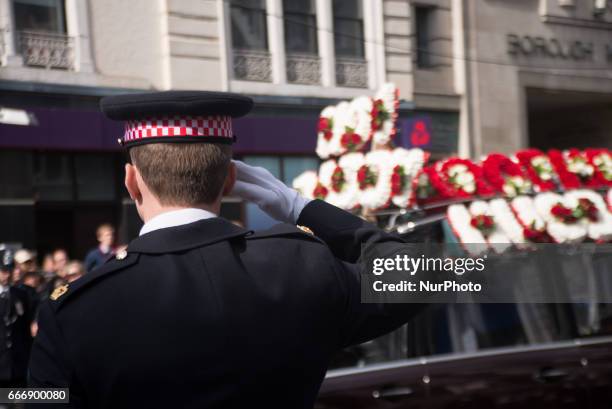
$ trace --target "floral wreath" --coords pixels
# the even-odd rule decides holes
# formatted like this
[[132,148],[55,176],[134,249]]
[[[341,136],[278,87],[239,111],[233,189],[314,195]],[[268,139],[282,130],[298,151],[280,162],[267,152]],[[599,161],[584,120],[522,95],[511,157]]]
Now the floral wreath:
[[338,142],[334,140],[334,122],[335,124],[334,116],[336,113],[336,106],[328,106],[321,111],[318,122],[317,129],[317,142],[316,151],[317,155],[323,159],[327,159],[335,149],[334,150],[334,145]]
[[537,149],[527,149],[516,152],[515,156],[520,164],[521,164],[527,175],[537,192],[543,192],[552,190],[556,188],[554,181],[555,175],[554,170],[547,156],[541,151]]
[[363,207],[370,210],[375,210],[388,207],[391,202],[391,185],[390,181],[393,170],[391,165],[392,161],[392,155],[390,151],[384,150],[376,150],[365,155],[365,162],[359,168],[357,172],[357,181],[360,192],[360,202]]
[[392,153],[392,160],[391,189],[392,201],[394,205],[403,208],[409,206],[413,200],[413,182],[416,176],[427,161],[429,157],[429,153],[417,148],[411,149],[395,148]]
[[327,190],[325,200],[339,207],[346,209],[351,209],[357,207],[359,203],[359,193],[356,187],[356,172],[351,164],[351,159],[354,161],[353,155],[360,157],[363,161],[363,154],[356,153],[356,154],[348,154],[342,157],[338,160],[328,160],[321,165],[319,171],[319,176],[322,186]]
[[305,171],[293,180],[292,187],[301,193],[303,196],[309,199],[324,199],[327,195],[327,190],[319,181],[317,173],[313,171]]
[[525,194],[531,192],[531,182],[525,176],[520,166],[505,155],[497,153],[490,153],[482,162],[482,172],[489,185],[498,192],[510,197],[514,197],[520,194]]
[[510,210],[521,227],[521,232],[523,237],[526,242],[535,243],[552,243],[556,241],[547,233],[545,221],[540,217],[535,208],[533,198],[526,196],[520,196],[513,199],[510,204]]
[[370,131],[371,139],[375,146],[378,145],[383,146],[389,144],[396,134],[397,130],[396,123],[398,115],[399,101],[399,92],[393,83],[387,83],[382,86],[381,90],[377,93],[376,97],[371,100],[370,121]]
[[[488,242],[481,229],[474,226],[480,223],[487,225],[489,224],[488,217],[483,217],[479,216],[476,220],[465,205],[461,204],[454,204],[447,207],[446,218],[449,227],[455,237],[463,249],[469,253],[483,253],[488,247]],[[482,247],[473,245],[482,245]]]
[[453,198],[453,192],[450,186],[443,181],[440,175],[433,165],[423,168],[412,181],[413,199],[411,204],[417,203],[422,204],[426,204]]
[[612,186],[612,155],[609,150],[601,148],[589,148],[584,150],[584,154],[587,159],[588,163],[592,165],[594,169],[593,182],[593,186],[600,187],[608,187]]
[[559,182],[564,189],[578,189],[583,183],[587,184],[594,171],[593,166],[588,163],[586,159],[582,156],[579,150],[571,150],[571,157],[555,149],[548,150],[548,156],[553,167],[559,178]]
[[584,189],[566,192],[564,196],[575,206],[573,216],[587,220],[587,233],[589,238],[596,242],[607,242],[612,240],[612,214],[609,210],[605,200],[601,195],[591,190]]
[[571,219],[571,214],[575,206],[571,203],[572,201],[565,198],[561,195],[551,192],[545,192],[534,197],[534,206],[536,210],[546,223],[546,230],[556,243],[575,243],[584,241],[587,235],[587,222],[582,216],[575,221]]
[[493,189],[484,181],[481,168],[470,160],[455,157],[436,163],[436,169],[441,173],[441,178],[450,188],[453,193],[451,197],[458,198],[466,198],[476,195],[482,197],[492,196],[494,193]]

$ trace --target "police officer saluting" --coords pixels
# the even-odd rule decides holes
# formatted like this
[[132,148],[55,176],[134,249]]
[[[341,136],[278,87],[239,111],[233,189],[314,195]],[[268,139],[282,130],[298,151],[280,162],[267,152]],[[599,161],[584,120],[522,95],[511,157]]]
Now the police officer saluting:
[[[312,408],[331,357],[341,348],[380,336],[409,320],[419,307],[413,304],[361,304],[359,275],[355,266],[363,244],[401,240],[323,201],[309,201],[262,169],[231,161],[233,135],[231,118],[246,115],[253,105],[250,98],[233,94],[205,92],[164,92],[107,97],[100,102],[103,111],[110,119],[127,121],[122,144],[129,152],[131,163],[126,165],[125,184],[145,224],[138,237],[114,259],[70,285],[57,290],[40,308],[38,335],[34,343],[29,373],[31,387],[69,387],[72,408],[239,408],[254,407]],[[221,197],[230,193],[254,203],[283,224],[255,234],[219,217]],[[314,235],[299,230],[295,224],[307,227]]]

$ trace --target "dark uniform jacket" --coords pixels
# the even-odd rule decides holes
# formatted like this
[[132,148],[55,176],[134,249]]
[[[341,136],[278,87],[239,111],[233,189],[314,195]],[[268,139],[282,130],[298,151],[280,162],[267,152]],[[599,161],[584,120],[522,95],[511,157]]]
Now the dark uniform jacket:
[[11,286],[8,291],[0,294],[0,386],[25,386],[28,363],[32,341],[30,326],[33,320],[32,303],[27,292],[22,288]]
[[354,265],[360,255],[361,244],[401,240],[350,214],[321,201],[312,201],[301,213],[298,224],[310,227],[315,237],[289,225],[279,225],[269,230],[253,234],[221,218],[216,218],[150,232],[129,243],[127,257],[113,260],[72,284],[66,294],[41,306],[38,335],[34,344],[30,367],[30,384],[34,387],[70,387],[71,404],[75,407],[100,408],[312,408],[331,357],[343,347],[363,342],[394,329],[409,319],[420,306],[413,304],[361,304],[359,273]]

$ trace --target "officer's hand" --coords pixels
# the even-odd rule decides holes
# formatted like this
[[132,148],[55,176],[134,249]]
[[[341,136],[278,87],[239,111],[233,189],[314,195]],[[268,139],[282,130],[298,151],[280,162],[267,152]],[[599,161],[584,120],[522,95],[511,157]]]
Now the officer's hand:
[[255,204],[271,217],[279,221],[294,224],[297,220],[302,210],[310,200],[303,197],[295,190],[288,187],[282,182],[277,179],[267,170],[261,167],[256,167],[250,166],[240,161],[233,161],[237,170],[237,179],[232,194]]

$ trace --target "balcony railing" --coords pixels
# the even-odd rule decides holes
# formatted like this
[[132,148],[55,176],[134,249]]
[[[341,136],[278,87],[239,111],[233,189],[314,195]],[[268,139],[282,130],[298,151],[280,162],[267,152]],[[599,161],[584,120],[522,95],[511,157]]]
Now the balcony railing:
[[266,51],[242,50],[233,50],[233,69],[235,78],[241,80],[265,82],[272,82],[271,58],[270,54]]
[[291,54],[286,55],[287,78],[288,82],[293,83],[300,84],[313,85],[320,84],[320,61],[319,56]]
[[19,31],[18,36],[19,51],[23,57],[25,65],[29,66],[69,70],[74,69],[74,43],[73,38],[63,34],[22,31]]
[[336,82],[338,86],[361,88],[367,88],[368,84],[367,61],[359,59],[336,58]]

